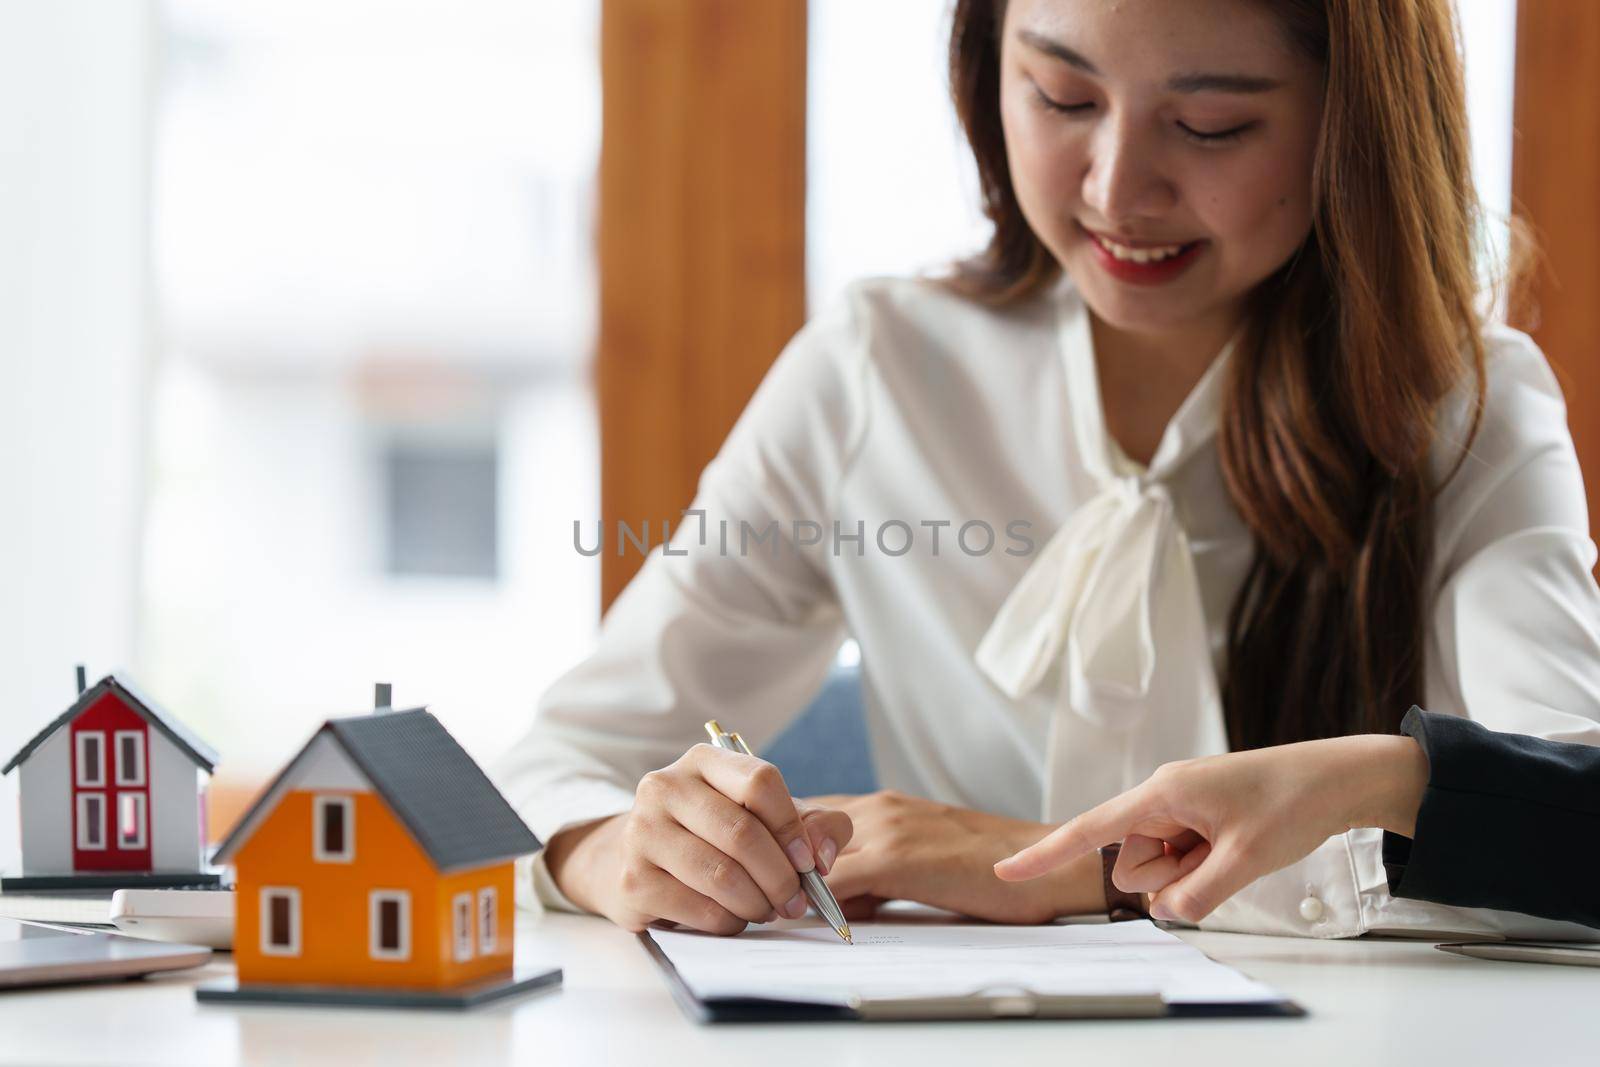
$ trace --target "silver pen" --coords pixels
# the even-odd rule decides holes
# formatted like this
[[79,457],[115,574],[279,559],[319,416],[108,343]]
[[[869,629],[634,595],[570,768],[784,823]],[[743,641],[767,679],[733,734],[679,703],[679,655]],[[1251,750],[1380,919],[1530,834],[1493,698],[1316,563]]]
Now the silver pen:
[[[799,874],[804,893],[816,910],[845,942],[853,945],[853,937],[838,902],[814,866],[813,869]],[[750,755],[754,754],[738,733],[725,731],[715,719],[705,723],[705,729],[717,747]]]

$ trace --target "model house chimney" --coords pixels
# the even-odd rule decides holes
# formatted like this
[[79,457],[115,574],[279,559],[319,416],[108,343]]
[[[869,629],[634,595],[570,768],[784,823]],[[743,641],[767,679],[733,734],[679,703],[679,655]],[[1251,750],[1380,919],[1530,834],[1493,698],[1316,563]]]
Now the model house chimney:
[[77,693],[80,695],[86,691],[86,669],[84,665],[80,664],[76,666],[76,679]]
[[379,682],[375,684],[374,714],[381,714],[392,710],[392,687],[390,683]]

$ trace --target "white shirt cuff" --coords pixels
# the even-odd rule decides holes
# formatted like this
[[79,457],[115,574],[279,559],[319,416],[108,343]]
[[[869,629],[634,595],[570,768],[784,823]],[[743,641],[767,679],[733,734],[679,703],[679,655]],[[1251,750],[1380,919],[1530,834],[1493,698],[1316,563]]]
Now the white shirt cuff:
[[572,902],[558,887],[546,864],[543,850],[530,858],[528,865],[527,878],[519,881],[519,886],[531,886],[534,901],[542,908],[575,913],[585,913],[584,909]]
[[[529,801],[522,815],[541,842],[546,844],[563,831],[628,811],[633,805],[634,793],[609,781],[587,780],[565,784],[548,795]],[[546,863],[545,853],[543,849],[527,860],[518,880],[519,904],[532,905],[522,893],[523,887],[531,887],[534,901],[545,908],[580,913],[586,911],[574,903],[559,889]]]
[[1347,834],[1331,837],[1300,862],[1263,877],[1235,895],[1199,924],[1202,929],[1235,932],[1331,939],[1354,937],[1367,932],[1357,861]]

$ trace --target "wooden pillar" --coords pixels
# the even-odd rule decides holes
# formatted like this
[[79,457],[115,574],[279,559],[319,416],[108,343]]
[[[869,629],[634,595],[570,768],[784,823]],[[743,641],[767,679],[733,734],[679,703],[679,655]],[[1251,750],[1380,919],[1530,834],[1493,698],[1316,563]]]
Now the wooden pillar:
[[632,546],[617,556],[616,521],[648,522],[655,543],[663,520],[676,521],[692,498],[696,481],[776,355],[804,321],[804,279],[806,3],[797,0],[603,0],[601,22],[603,117],[598,220],[599,328],[597,375],[601,462],[601,508],[607,542],[602,561],[602,606],[607,607],[643,562]]
[[1521,301],[1532,309],[1532,316],[1517,324],[1529,329],[1558,372],[1569,408],[1569,420],[1589,495],[1591,532],[1600,541],[1600,4],[1592,0],[1522,0],[1518,7],[1514,114],[1513,199],[1518,213],[1530,222],[1543,259]]

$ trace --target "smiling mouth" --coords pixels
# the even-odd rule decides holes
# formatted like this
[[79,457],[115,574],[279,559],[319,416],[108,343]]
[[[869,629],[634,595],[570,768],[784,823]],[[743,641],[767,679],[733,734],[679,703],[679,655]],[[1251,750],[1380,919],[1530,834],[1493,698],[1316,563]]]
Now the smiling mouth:
[[1139,264],[1157,263],[1180,256],[1202,242],[1196,241],[1167,244],[1156,244],[1151,242],[1127,243],[1085,228],[1084,231],[1096,245],[1117,261]]
[[1123,283],[1141,286],[1157,286],[1174,280],[1185,272],[1209,242],[1203,239],[1185,242],[1162,243],[1154,241],[1117,239],[1088,229],[1079,224],[1080,229],[1088,239],[1098,265],[1110,277]]

